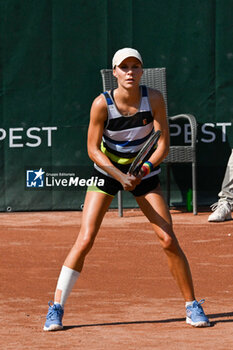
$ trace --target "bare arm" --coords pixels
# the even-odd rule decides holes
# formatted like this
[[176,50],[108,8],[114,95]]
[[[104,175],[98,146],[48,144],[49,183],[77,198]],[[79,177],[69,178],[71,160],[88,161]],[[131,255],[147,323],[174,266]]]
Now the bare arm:
[[104,127],[104,123],[107,118],[107,106],[103,96],[101,95],[94,100],[91,108],[90,117],[90,121],[88,131],[88,140],[87,142],[88,154],[92,161],[96,163],[96,164],[110,175],[120,182],[125,190],[133,190],[140,181],[141,180],[131,175],[122,173],[119,169],[116,168],[105,154],[103,154],[100,148]]
[[90,119],[88,131],[88,141],[87,139],[88,153],[89,157],[98,165],[102,168],[109,168],[114,166],[109,159],[101,152],[100,148],[103,132],[104,127],[104,123],[107,118],[107,107],[104,101],[102,96],[100,94],[93,102],[90,113]]
[[170,142],[169,135],[169,128],[167,120],[165,103],[162,95],[159,91],[155,90],[149,89],[149,95],[152,112],[154,119],[154,126],[155,130],[161,130],[161,134],[160,138],[158,142],[158,146],[156,150],[152,155],[149,160],[154,166],[156,166],[160,164],[167,155],[169,151]]

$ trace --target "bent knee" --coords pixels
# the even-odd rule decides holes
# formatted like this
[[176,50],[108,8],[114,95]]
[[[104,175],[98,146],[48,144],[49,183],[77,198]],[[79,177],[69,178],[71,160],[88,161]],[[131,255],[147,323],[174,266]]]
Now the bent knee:
[[172,248],[173,244],[173,238],[167,235],[166,234],[166,238],[165,236],[162,240],[162,245],[163,249],[168,250],[170,250]]
[[179,246],[178,242],[175,236],[165,233],[162,238],[162,240],[160,237],[160,241],[163,249],[167,251],[177,251],[179,247]]
[[96,234],[95,236],[95,234],[88,233],[90,234],[87,234],[79,236],[75,244],[74,245],[73,249],[77,250],[78,251],[83,255],[86,255],[91,249],[94,243]]
[[81,239],[80,246],[81,253],[82,252],[84,252],[82,253],[87,254],[91,249],[94,243],[94,238],[88,237],[86,239],[85,237],[82,241]]

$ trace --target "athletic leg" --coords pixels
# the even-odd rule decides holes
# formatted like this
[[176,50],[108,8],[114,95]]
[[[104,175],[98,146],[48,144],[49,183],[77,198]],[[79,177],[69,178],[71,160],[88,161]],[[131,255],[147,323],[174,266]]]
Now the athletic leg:
[[232,152],[229,158],[225,173],[225,175],[222,184],[221,192],[218,194],[219,198],[219,202],[222,201],[227,201],[232,209],[233,209],[233,149]]
[[157,235],[161,245],[165,252],[168,260],[168,264],[171,272],[175,279],[186,301],[192,301],[195,299],[193,286],[191,274],[188,262],[183,252],[173,231],[172,226],[172,222],[171,218],[170,213],[164,199],[159,186],[158,185],[157,189],[143,196],[137,197],[136,199],[141,209],[152,225],[154,230]]
[[55,292],[54,302],[53,306],[49,304],[49,310],[47,316],[47,320],[44,327],[44,330],[49,331],[62,329],[62,319],[64,311],[64,306],[67,299],[82,270],[85,258],[93,245],[96,236],[104,216],[110,205],[113,197],[101,192],[94,192],[89,191],[86,195],[83,211],[81,227],[79,234],[75,243],[71,249],[62,267]]
[[169,268],[177,283],[186,302],[186,314],[187,312],[186,322],[196,327],[204,327],[209,326],[209,321],[204,312],[201,305],[203,301],[197,302],[195,298],[192,278],[188,262],[184,253],[183,252],[173,231],[170,213],[166,204],[159,186],[158,185],[157,189],[145,195],[136,198],[137,201],[141,209],[152,225],[153,228],[158,237],[162,247],[167,256]]
[[102,222],[104,216],[110,205],[112,201],[113,197],[103,193],[89,191],[87,194],[85,199],[82,218],[81,227],[79,234],[75,243],[68,255],[64,263],[64,265],[79,272],[82,270],[85,258],[87,254],[93,246],[94,241],[99,229]]

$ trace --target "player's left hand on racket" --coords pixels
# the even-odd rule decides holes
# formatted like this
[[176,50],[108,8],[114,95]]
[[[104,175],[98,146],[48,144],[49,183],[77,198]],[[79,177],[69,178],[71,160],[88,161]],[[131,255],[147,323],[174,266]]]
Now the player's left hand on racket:
[[127,173],[127,174],[122,173],[121,179],[120,181],[124,190],[129,191],[130,191],[134,190],[137,185],[141,182],[141,177],[137,176],[135,176],[132,174]]
[[147,173],[143,167],[142,166],[137,175],[138,178],[142,178],[147,175]]

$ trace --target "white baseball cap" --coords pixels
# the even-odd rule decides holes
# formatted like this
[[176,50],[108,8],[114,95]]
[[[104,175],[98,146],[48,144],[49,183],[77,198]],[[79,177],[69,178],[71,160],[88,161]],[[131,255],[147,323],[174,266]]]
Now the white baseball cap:
[[134,57],[138,59],[141,63],[142,65],[143,63],[142,58],[140,54],[136,49],[128,48],[124,48],[119,50],[114,54],[112,61],[112,66],[113,68],[116,66],[120,65],[122,61],[129,57]]

